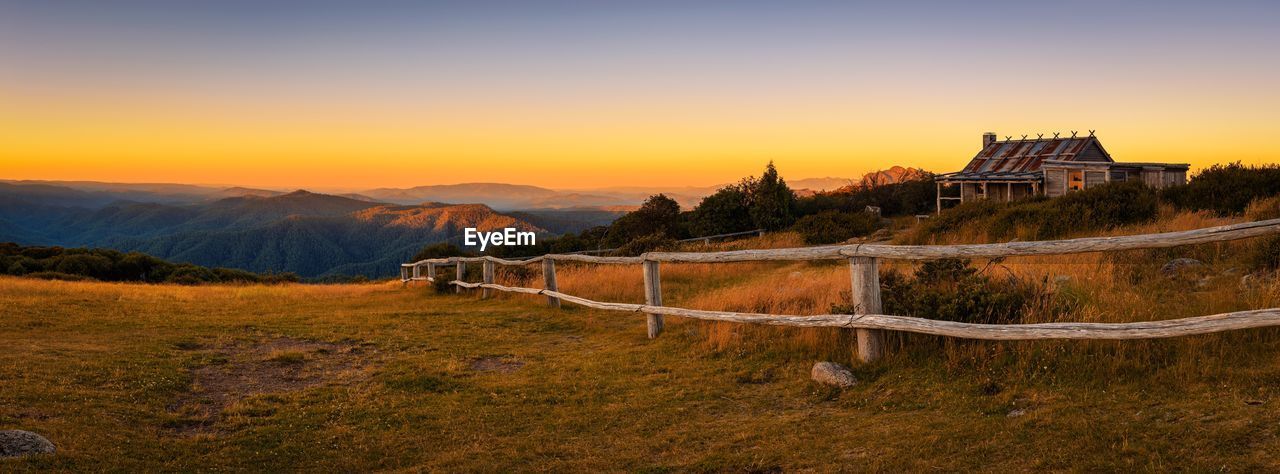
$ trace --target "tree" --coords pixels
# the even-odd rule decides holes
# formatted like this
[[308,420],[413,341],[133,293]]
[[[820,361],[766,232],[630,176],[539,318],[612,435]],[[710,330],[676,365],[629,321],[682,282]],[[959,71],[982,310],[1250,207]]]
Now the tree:
[[604,240],[604,245],[608,247],[619,247],[633,240],[655,234],[674,239],[682,236],[683,228],[680,218],[680,207],[676,201],[662,194],[658,194],[649,197],[639,209],[626,214],[613,223],[606,234]]
[[754,225],[748,204],[748,194],[743,184],[736,184],[721,188],[715,193],[704,198],[689,215],[689,224],[690,232],[695,236],[705,236],[752,230]]
[[794,222],[797,208],[797,200],[794,192],[790,189],[779,175],[772,161],[770,161],[761,177],[757,180],[748,179],[743,182],[749,186],[749,210],[752,220],[758,228],[769,230],[777,230],[785,228]]

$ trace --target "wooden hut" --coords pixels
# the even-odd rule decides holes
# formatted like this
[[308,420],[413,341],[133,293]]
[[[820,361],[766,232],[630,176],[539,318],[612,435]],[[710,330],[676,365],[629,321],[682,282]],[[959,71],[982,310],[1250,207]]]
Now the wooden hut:
[[988,132],[982,136],[982,147],[963,170],[937,176],[938,191],[937,210],[941,210],[945,201],[965,202],[982,199],[997,199],[1007,201],[1034,195],[1060,196],[1070,191],[1084,189],[1107,182],[1141,180],[1150,186],[1158,188],[1185,183],[1189,164],[1116,162],[1092,132],[1086,137],[1071,136],[1067,138],[1045,137],[997,140],[995,134]]

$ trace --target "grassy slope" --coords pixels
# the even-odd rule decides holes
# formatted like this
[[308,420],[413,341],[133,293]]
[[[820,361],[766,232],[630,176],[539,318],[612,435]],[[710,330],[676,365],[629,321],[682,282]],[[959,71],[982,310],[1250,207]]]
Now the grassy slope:
[[[1034,376],[1005,377],[982,364],[928,357],[899,357],[857,371],[864,384],[839,393],[808,382],[811,358],[795,351],[758,346],[716,351],[707,345],[704,325],[672,318],[662,338],[646,340],[641,316],[573,308],[552,312],[531,296],[486,301],[389,286],[184,287],[52,282],[0,278],[0,429],[22,428],[43,433],[60,446],[59,455],[35,459],[0,461],[0,471],[34,469],[138,469],[339,470],[390,469],[564,471],[736,471],[779,467],[786,470],[1083,469],[1275,470],[1280,464],[1280,398],[1274,398],[1280,370],[1274,349],[1250,357],[1216,354],[1227,361],[1209,374],[1166,373],[1157,367],[1106,378],[1069,377],[1089,361],[1073,357]],[[367,377],[348,384],[244,400],[232,406],[214,433],[183,437],[166,428],[177,417],[166,409],[190,384],[190,369],[210,361],[198,351],[183,350],[193,341],[207,345],[280,336],[337,342],[348,340],[374,343]],[[471,359],[495,355],[515,357],[526,365],[510,374],[471,371]],[[1027,345],[991,344],[989,350]]]

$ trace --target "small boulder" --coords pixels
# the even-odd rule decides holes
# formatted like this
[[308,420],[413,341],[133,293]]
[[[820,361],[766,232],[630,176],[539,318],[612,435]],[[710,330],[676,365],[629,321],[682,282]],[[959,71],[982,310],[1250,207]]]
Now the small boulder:
[[818,362],[814,364],[811,372],[811,376],[814,381],[825,385],[843,388],[854,386],[857,382],[852,372],[847,368],[839,364],[831,362]]
[[55,447],[49,440],[38,434],[21,430],[2,430],[0,434],[0,457],[18,457],[36,454],[54,453]]
[[1189,258],[1177,258],[1167,262],[1160,268],[1160,272],[1167,277],[1175,277],[1189,271],[1202,269],[1204,265],[1201,261]]

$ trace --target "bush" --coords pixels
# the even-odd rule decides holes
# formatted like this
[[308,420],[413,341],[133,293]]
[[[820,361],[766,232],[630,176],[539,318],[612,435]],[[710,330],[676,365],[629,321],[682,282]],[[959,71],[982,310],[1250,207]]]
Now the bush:
[[73,281],[94,281],[95,279],[83,275],[69,274],[53,271],[43,271],[27,274],[26,277],[31,278],[50,280]]
[[256,273],[235,269],[219,268],[211,269],[191,264],[175,264],[137,252],[124,253],[109,249],[68,248],[56,247],[25,247],[12,243],[0,243],[0,270],[5,274],[43,278],[141,282],[154,283],[167,282],[183,284],[193,284],[224,282],[265,282],[269,283],[302,281],[296,274],[290,273],[260,275]]
[[657,234],[666,238],[675,239],[685,235],[684,225],[681,219],[680,206],[676,201],[662,194],[658,194],[649,197],[639,209],[624,215],[613,223],[609,228],[603,239],[603,245],[607,247],[622,247],[633,241]]
[[807,244],[820,245],[842,242],[855,237],[865,236],[876,230],[879,225],[879,219],[876,215],[865,212],[849,212],[825,211],[818,214],[807,216],[799,220],[793,225],[792,230],[798,232],[804,239]]
[[1249,204],[1257,199],[1280,195],[1280,164],[1254,165],[1246,166],[1238,162],[1225,165],[1216,164],[1196,174],[1184,185],[1167,188],[1160,193],[1163,200],[1182,210],[1210,210],[1220,215],[1238,214],[1244,211]]
[[651,234],[628,242],[617,250],[615,253],[623,256],[638,256],[646,252],[670,250],[676,247],[677,242],[669,237],[659,234]]
[[1156,191],[1138,182],[1113,182],[1070,193],[1056,198],[1041,197],[1010,202],[985,200],[966,203],[944,211],[925,222],[916,230],[914,240],[919,243],[931,236],[967,229],[979,230],[993,240],[1004,240],[1015,238],[1042,240],[1058,238],[1077,232],[1105,230],[1120,226],[1151,221],[1158,216],[1159,202]]
[[[881,294],[883,310],[887,314],[918,317],[926,319],[987,324],[1021,324],[1030,309],[1042,307],[1052,301],[1042,285],[1022,282],[1016,279],[998,280],[989,278],[970,266],[968,260],[941,260],[928,262],[916,269],[912,278],[892,270],[881,273]],[[838,304],[829,309],[834,314],[852,314],[854,309],[851,304]]]
[[905,216],[933,213],[936,203],[936,185],[933,173],[921,172],[920,176],[897,183],[883,184],[868,183],[858,186],[850,186],[833,191],[816,193],[810,196],[798,199],[798,211],[801,216],[811,215],[830,210],[849,212],[863,211],[868,206],[880,207],[882,215],[886,217]]
[[261,283],[270,284],[299,283],[303,280],[298,274],[291,272],[280,272],[278,273],[269,273],[262,275],[260,281]]
[[217,276],[211,269],[188,264],[183,264],[175,267],[173,271],[163,280],[167,283],[186,285],[196,285],[207,282],[217,282]]
[[1266,238],[1255,244],[1250,260],[1251,265],[1256,269],[1272,271],[1276,270],[1280,270],[1280,236],[1272,236]]
[[743,185],[739,184],[723,187],[715,193],[704,198],[688,216],[691,235],[706,236],[753,230],[755,225],[752,219],[748,205],[748,194]]
[[787,186],[785,181],[778,173],[773,163],[770,161],[760,179],[747,178],[742,184],[748,195],[748,211],[754,224],[758,228],[772,231],[786,228],[795,222],[797,211],[797,199],[794,192]]

